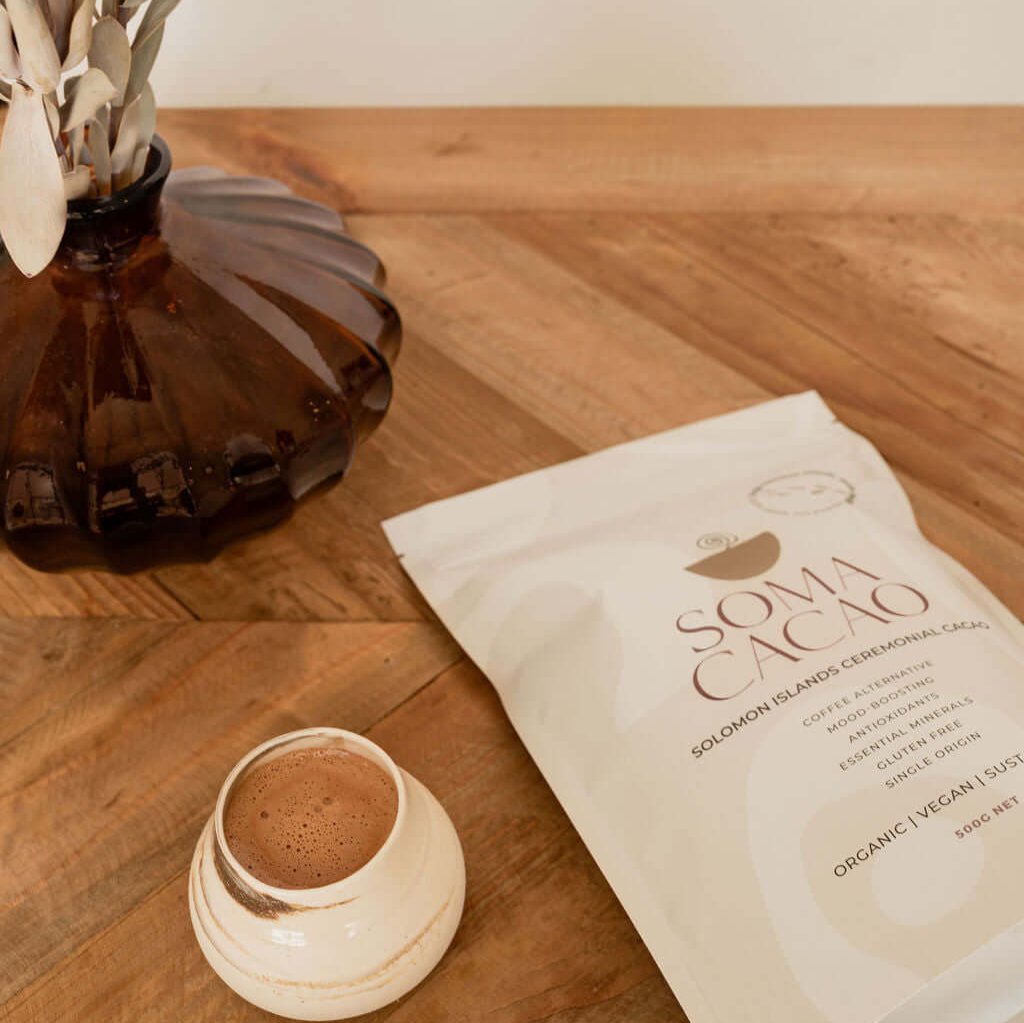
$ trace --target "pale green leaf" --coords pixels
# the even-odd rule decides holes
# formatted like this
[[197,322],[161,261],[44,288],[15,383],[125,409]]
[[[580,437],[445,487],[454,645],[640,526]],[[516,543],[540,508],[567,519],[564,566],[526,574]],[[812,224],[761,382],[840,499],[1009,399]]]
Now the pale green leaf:
[[145,42],[153,33],[162,28],[165,21],[181,0],[151,0],[137,31],[135,38],[134,45],[139,46]]
[[107,195],[111,194],[112,173],[107,126],[93,120],[88,126],[88,147],[91,154],[93,167],[98,191],[100,195]]
[[92,180],[89,168],[84,166],[79,166],[63,176],[64,193],[67,200],[72,200],[86,197],[90,191]]
[[13,31],[6,8],[0,7],[0,77],[13,80],[19,78],[21,74],[21,62],[15,45]]
[[150,34],[141,45],[133,44],[132,63],[124,100],[125,105],[131,104],[140,96],[152,70],[162,42],[164,31],[163,24],[157,30]]
[[94,0],[77,0],[78,4],[70,27],[68,47],[63,54],[63,70],[70,70],[78,66],[86,57],[90,49],[93,29]]
[[104,17],[93,25],[92,41],[88,55],[89,65],[103,71],[116,88],[115,105],[119,105],[123,102],[132,63],[131,43],[123,26],[114,18]]
[[56,46],[45,16],[37,0],[6,0],[7,9],[16,39],[22,67],[22,78],[37,92],[46,94],[54,91],[59,81],[61,68]]
[[115,97],[117,90],[103,71],[98,68],[91,67],[80,77],[71,97],[62,110],[62,128],[68,132],[94,118],[99,109]]
[[20,270],[29,277],[37,274],[47,266],[59,247],[66,221],[66,205],[62,172],[49,130],[42,95],[20,85],[15,85],[0,147],[0,234],[11,257]]

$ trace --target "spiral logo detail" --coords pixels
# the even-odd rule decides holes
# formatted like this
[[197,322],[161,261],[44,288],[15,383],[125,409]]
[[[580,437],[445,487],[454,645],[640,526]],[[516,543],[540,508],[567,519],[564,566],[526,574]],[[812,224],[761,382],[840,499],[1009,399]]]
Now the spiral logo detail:
[[735,545],[738,541],[738,537],[733,534],[722,532],[716,532],[703,535],[697,541],[696,546],[700,549],[706,551],[723,551]]

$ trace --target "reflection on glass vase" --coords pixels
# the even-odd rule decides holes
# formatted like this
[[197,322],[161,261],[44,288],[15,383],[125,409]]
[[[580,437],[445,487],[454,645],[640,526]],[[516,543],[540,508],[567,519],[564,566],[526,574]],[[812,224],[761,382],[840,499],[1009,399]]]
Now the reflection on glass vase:
[[231,540],[283,520],[304,493],[345,473],[357,444],[377,426],[388,407],[392,391],[389,363],[397,355],[402,330],[396,310],[380,289],[385,272],[377,256],[344,233],[340,217],[330,209],[297,197],[279,182],[197,168],[171,174],[168,146],[156,137],[144,178],[111,198],[72,201],[62,247],[48,269],[29,280],[0,252],[0,493],[5,541],[16,557],[46,571],[95,566],[128,572],[172,561],[206,560]]

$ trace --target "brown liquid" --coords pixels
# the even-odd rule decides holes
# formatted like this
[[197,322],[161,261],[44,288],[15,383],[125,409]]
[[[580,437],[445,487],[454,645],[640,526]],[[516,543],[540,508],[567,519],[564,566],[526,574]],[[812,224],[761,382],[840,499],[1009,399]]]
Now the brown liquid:
[[388,838],[397,814],[397,793],[393,781],[383,769],[361,755],[334,748],[315,748],[292,751],[250,771],[235,787],[223,814],[226,841],[237,861],[262,882],[281,888],[312,888],[338,881],[352,874],[370,860]]

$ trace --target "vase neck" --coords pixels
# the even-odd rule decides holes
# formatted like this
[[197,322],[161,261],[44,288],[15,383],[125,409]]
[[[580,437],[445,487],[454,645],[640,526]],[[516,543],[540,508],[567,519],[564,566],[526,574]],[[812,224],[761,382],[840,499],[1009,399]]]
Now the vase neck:
[[109,196],[96,199],[75,200],[68,203],[68,217],[57,259],[64,267],[86,271],[108,270],[123,265],[135,251],[142,239],[159,231],[161,195],[171,167],[170,152],[165,142],[156,135],[151,146],[145,172],[137,182]]

